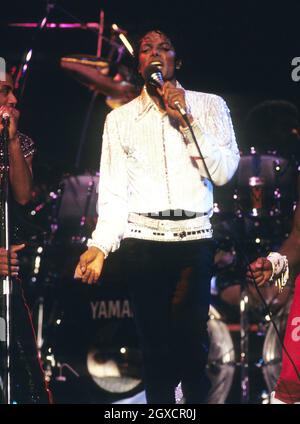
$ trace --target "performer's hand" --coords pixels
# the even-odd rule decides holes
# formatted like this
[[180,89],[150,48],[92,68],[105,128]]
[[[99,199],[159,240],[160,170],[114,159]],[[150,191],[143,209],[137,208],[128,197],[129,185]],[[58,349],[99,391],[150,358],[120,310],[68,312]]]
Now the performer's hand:
[[95,247],[91,247],[81,255],[79,262],[75,270],[74,278],[81,279],[85,283],[91,284],[96,282],[99,278],[102,271],[103,266],[104,262],[104,253],[99,249]]
[[171,82],[168,81],[164,84],[162,89],[157,89],[160,95],[162,96],[168,116],[179,121],[181,125],[185,127],[186,124],[175,104],[177,100],[182,107],[182,108],[186,110],[185,93],[183,89],[175,87]]
[[263,257],[260,257],[250,264],[250,269],[252,270],[252,274],[248,269],[247,275],[247,279],[249,282],[253,282],[253,278],[258,286],[260,286],[264,284],[269,281],[272,275],[272,266],[271,262],[267,259]]
[[15,138],[17,134],[18,123],[19,117],[20,114],[18,110],[13,107],[9,106],[1,106],[0,109],[0,130],[4,129],[3,128],[2,123],[2,117],[4,113],[8,113],[10,117],[9,134],[9,139],[11,140]]
[[[18,259],[17,252],[21,250],[25,247],[25,244],[22,244],[18,245],[12,245],[10,252],[11,276],[18,276],[19,267],[19,263]],[[0,248],[0,275],[3,276],[7,276],[8,274],[8,251],[4,248]]]

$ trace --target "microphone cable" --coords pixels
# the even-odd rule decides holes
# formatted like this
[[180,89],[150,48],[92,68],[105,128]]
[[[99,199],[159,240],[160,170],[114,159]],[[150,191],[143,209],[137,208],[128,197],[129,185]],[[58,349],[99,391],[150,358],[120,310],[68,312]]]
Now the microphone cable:
[[177,107],[177,109],[180,113],[182,117],[186,123],[192,136],[194,142],[196,146],[199,156],[203,163],[205,171],[209,180],[211,181],[213,187],[215,187],[216,186],[213,180],[210,172],[208,168],[204,158],[200,147],[198,143],[191,124],[188,118],[187,114],[185,110],[181,110],[182,108],[179,104],[179,102],[174,102]]
[[[186,110],[180,105],[179,101],[175,101],[174,104],[177,110],[181,115],[187,125],[192,136],[194,142],[196,146],[199,156],[203,163],[205,171],[209,180],[211,181],[213,187],[215,187],[215,184],[213,180],[204,158],[190,122],[188,118]],[[161,71],[156,64],[152,63],[146,68],[145,73],[145,82],[158,89],[158,88],[162,89],[164,82],[163,76]]]
[[[281,339],[280,333],[275,322],[272,317],[272,313],[269,307],[259,289],[250,266],[250,262],[243,248],[242,248],[234,237],[235,241],[237,247],[238,246],[246,265],[246,268],[250,271],[254,285],[262,304],[263,304],[265,313],[268,315],[275,331],[281,347],[286,354],[296,374],[300,383],[300,372],[297,368],[290,354],[286,348],[283,341]],[[193,129],[189,120],[186,111],[180,106],[179,102],[175,102],[177,109],[180,113],[187,125],[191,134],[199,154],[199,156],[203,163],[205,171],[208,177],[211,182],[213,187],[216,186],[213,180],[206,163],[195,135]]]

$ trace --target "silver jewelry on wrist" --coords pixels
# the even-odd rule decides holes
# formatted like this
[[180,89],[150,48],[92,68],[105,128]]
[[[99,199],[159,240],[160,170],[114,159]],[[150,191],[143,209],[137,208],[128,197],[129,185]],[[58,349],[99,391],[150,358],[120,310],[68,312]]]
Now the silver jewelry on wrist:
[[281,254],[277,252],[270,252],[267,257],[267,259],[271,262],[272,266],[272,274],[270,280],[271,282],[275,282],[276,288],[277,286],[280,292],[281,292],[286,284],[289,278],[289,266],[288,261],[286,256]]

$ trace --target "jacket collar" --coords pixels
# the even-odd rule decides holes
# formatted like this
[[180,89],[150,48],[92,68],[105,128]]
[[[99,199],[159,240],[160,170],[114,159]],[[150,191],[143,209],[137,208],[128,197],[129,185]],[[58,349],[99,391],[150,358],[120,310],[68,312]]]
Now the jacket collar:
[[[139,97],[139,103],[137,119],[141,119],[149,110],[153,108],[161,114],[163,115],[167,112],[161,112],[155,103],[150,96],[147,91],[146,85],[144,85],[144,86],[141,93]],[[184,89],[183,88],[180,83],[176,80],[176,87]]]

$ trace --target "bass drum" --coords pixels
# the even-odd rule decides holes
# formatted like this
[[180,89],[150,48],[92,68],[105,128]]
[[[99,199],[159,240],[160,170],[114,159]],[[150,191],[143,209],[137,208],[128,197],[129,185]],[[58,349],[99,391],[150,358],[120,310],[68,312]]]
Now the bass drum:
[[[88,286],[73,282],[62,290],[52,312],[51,324],[47,331],[43,351],[44,366],[54,398],[54,403],[81,403],[85,404],[104,403],[133,403],[146,403],[143,387],[141,354],[134,326],[132,309],[123,287],[119,286],[114,294],[111,288]],[[208,403],[225,403],[230,391],[235,370],[235,352],[233,342],[229,331],[216,309],[211,306],[208,327],[210,339],[210,346],[207,373],[212,385],[208,399]],[[176,391],[177,402],[183,402],[179,385]],[[109,286],[113,285],[110,280]]]
[[225,187],[216,187],[214,194],[215,203],[214,208],[215,213],[219,213],[225,217],[253,217],[268,218],[289,215],[293,213],[293,207],[294,203],[297,198],[297,178],[299,174],[298,165],[294,160],[290,160],[273,154],[258,154],[254,148],[251,148],[251,153],[247,155],[242,154],[240,160],[238,168],[233,178],[227,183]]
[[[235,352],[233,341],[227,325],[221,320],[221,316],[214,306],[210,306],[208,326],[208,330],[210,341],[210,345],[207,368],[207,374],[211,383],[211,387],[206,404],[224,404],[229,396],[235,372],[235,367],[236,363]],[[180,383],[176,389],[176,403],[184,403],[184,399]]]
[[60,184],[60,188],[55,196],[52,213],[52,226],[54,239],[53,242],[60,244],[76,245],[83,244],[90,235],[94,229],[97,221],[97,207],[99,175],[87,174],[81,175],[70,175],[65,177]]
[[221,320],[221,316],[215,308],[211,305],[210,310],[210,318],[208,322],[208,331],[210,338],[210,345],[207,372],[209,378],[212,384],[212,387],[209,394],[207,403],[212,404],[221,404],[225,403],[230,391],[235,371],[235,351],[233,341],[227,325]]
[[[53,393],[55,403],[110,403],[136,394],[142,390],[141,368],[142,364],[140,352],[133,320],[133,316],[129,301],[122,291],[114,293],[104,290],[98,287],[82,287],[74,282],[74,287],[67,287],[60,302],[55,305],[54,312],[51,319],[52,323],[47,332],[44,354],[45,366],[50,372],[50,387]],[[49,369],[49,359],[51,363]]]
[[[262,372],[270,394],[274,389],[277,381],[280,374],[282,362],[282,346],[272,323],[270,323],[266,335],[263,348],[263,367]],[[280,310],[274,318],[273,318],[280,335],[280,339],[283,340],[285,332],[287,321],[292,299],[290,298],[286,305]]]
[[126,283],[122,277],[122,259],[116,251],[107,259],[106,266],[100,281],[97,285],[86,285],[77,280],[67,279],[59,279],[52,291],[52,301],[49,294],[46,298],[50,304],[48,310],[44,334],[43,356],[44,366],[48,372],[51,389],[53,393],[55,403],[110,403],[136,394],[142,390],[141,367],[141,357],[133,318],[133,314],[128,297]]

